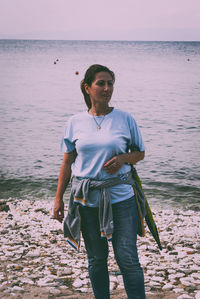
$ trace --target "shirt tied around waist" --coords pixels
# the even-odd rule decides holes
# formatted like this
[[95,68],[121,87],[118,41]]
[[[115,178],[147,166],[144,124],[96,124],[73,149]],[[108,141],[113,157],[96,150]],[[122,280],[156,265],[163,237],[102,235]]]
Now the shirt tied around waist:
[[96,180],[88,178],[84,178],[72,177],[72,183],[71,192],[69,202],[68,213],[64,221],[64,237],[66,237],[68,242],[79,252],[80,246],[81,218],[79,212],[79,206],[87,206],[90,200],[89,191],[93,189],[99,189],[101,194],[99,202],[99,219],[101,236],[105,237],[109,240],[112,239],[113,228],[114,228],[113,222],[112,207],[110,197],[109,187],[111,187],[120,184],[129,184],[133,187],[137,204],[139,217],[138,218],[138,235],[144,235],[144,230],[143,219],[145,216],[145,197],[142,189],[140,185],[135,178],[137,174],[136,170],[133,166],[131,171],[124,174],[120,174],[119,176],[104,180]]

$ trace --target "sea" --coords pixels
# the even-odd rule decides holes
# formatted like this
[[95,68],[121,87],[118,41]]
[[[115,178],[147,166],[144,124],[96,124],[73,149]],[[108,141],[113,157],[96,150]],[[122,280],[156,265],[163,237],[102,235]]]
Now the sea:
[[[152,206],[160,208],[176,208],[200,210],[200,42],[100,41],[18,40],[0,40],[0,199],[16,198],[20,200],[28,199],[41,200],[54,200],[61,161],[64,155],[60,151],[60,143],[67,119],[73,114],[87,110],[80,89],[80,82],[83,78],[86,70],[89,66],[96,63],[105,65],[115,72],[116,80],[111,106],[130,112],[136,120],[140,128],[146,148],[146,155],[144,160],[138,163],[136,167],[142,182],[147,199]],[[69,187],[65,194],[65,201],[69,196]]]

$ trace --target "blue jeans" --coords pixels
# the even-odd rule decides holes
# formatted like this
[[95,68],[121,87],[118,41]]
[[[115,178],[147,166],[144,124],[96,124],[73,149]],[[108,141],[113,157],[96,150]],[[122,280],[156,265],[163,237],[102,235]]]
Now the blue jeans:
[[[137,206],[134,197],[126,200],[112,205],[114,226],[114,230],[112,239],[112,243],[115,256],[117,262],[123,277],[124,284],[127,295],[129,299],[145,299],[144,282],[143,270],[142,269],[139,262],[137,250],[137,224],[138,226],[137,217]],[[98,217],[98,208],[80,207],[81,220],[82,226],[82,232],[88,257],[88,270],[94,294],[96,299],[110,299],[109,282],[109,277],[107,261],[108,255],[108,244],[106,238],[101,238],[100,233]]]

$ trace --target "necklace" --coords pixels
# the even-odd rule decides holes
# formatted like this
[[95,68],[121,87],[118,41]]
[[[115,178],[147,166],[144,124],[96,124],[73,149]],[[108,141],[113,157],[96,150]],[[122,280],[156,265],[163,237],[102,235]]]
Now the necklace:
[[100,130],[101,129],[101,125],[104,120],[105,116],[105,114],[99,123],[98,123],[94,116],[93,117],[94,120],[97,126],[97,128],[95,129]]

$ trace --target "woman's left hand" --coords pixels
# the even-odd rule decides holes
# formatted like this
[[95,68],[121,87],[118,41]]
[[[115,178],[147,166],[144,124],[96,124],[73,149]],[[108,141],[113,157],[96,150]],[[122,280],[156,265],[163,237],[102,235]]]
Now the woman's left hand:
[[111,159],[104,164],[104,168],[106,172],[110,174],[114,174],[123,166],[124,162],[123,155],[119,155],[117,156],[116,156]]

